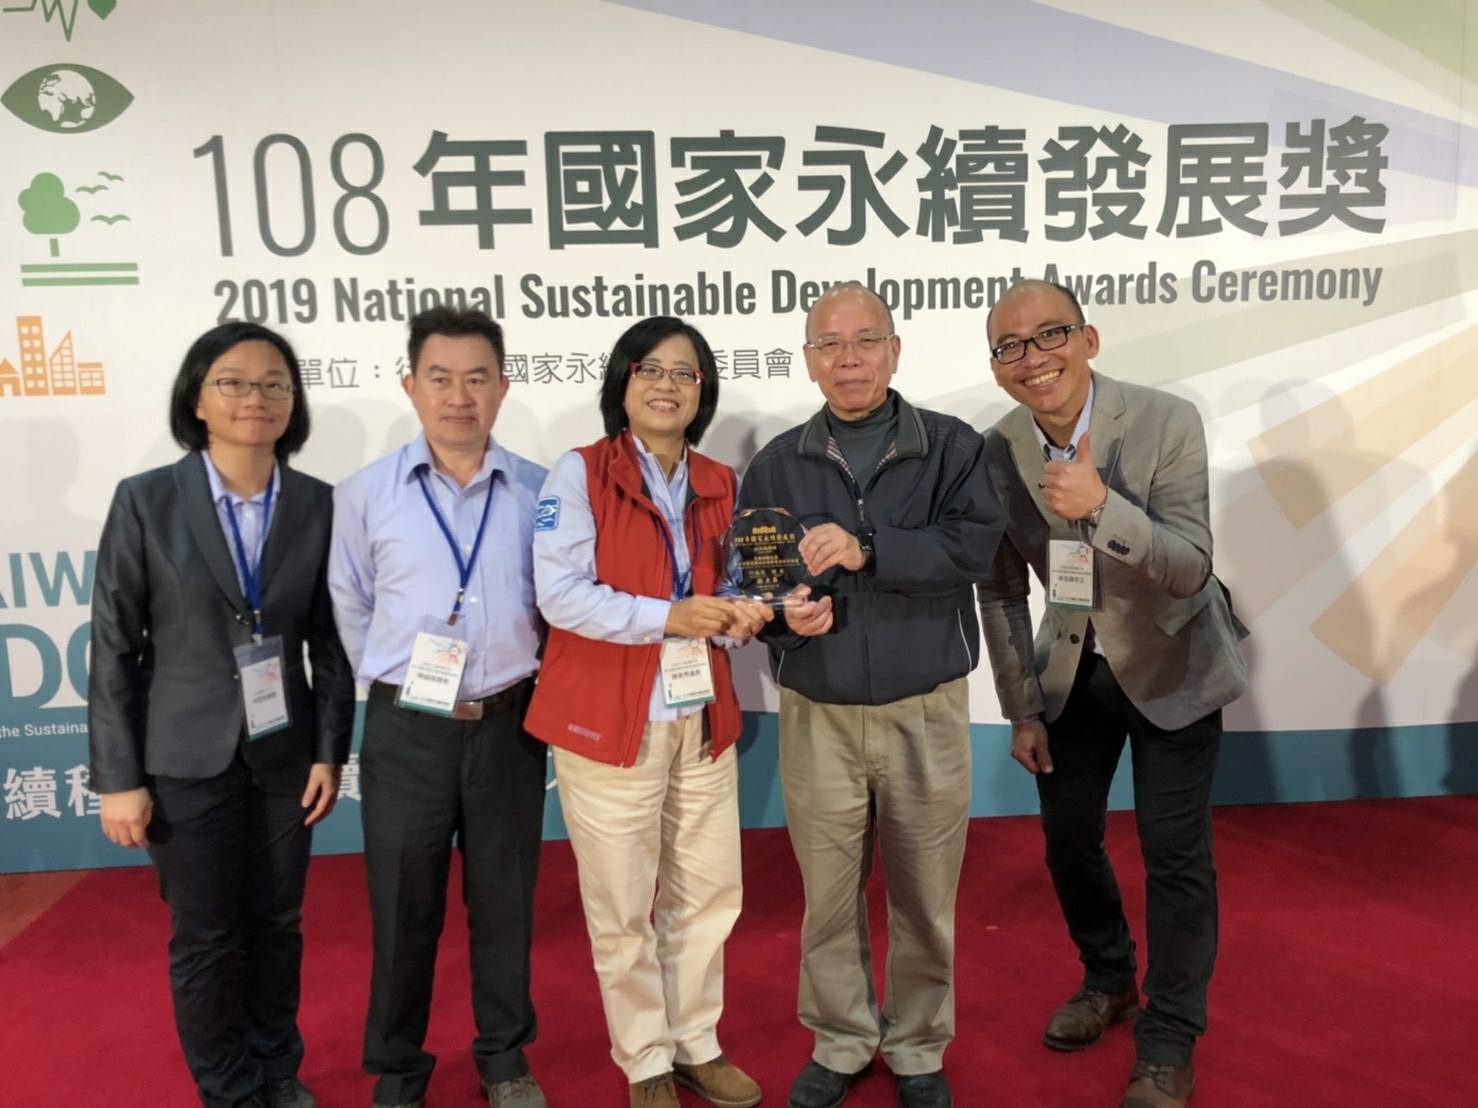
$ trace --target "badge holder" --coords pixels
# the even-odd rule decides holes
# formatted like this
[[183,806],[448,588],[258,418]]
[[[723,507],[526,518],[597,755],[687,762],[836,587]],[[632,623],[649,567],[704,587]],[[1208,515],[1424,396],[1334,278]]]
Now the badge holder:
[[257,740],[288,727],[291,721],[285,686],[286,665],[282,638],[279,634],[265,637],[261,641],[238,646],[234,650],[245,710],[248,740]]
[[715,699],[709,642],[705,639],[673,639],[665,639],[661,645],[661,670],[665,705],[670,708],[680,708],[705,704]]
[[422,630],[417,633],[406,675],[396,699],[397,705],[403,708],[453,718],[457,714],[459,694],[464,674],[472,654],[470,643],[454,635],[455,626],[442,619],[431,618],[424,621]]
[[1048,578],[1047,582],[1048,602],[1052,607],[1082,611],[1098,611],[1098,583],[1096,571],[1097,551],[1079,536],[1069,539],[1049,538]]

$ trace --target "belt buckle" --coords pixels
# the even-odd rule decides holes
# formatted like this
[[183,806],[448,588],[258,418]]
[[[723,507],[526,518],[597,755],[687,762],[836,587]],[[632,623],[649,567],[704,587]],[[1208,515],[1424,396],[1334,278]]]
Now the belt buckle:
[[457,701],[453,707],[452,718],[459,721],[473,721],[482,720],[484,713],[484,706],[482,701]]

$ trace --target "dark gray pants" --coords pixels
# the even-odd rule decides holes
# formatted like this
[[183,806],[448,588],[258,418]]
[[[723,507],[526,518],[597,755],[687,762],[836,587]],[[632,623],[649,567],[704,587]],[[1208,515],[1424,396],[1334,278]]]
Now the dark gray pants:
[[361,756],[361,787],[366,871],[374,933],[371,991],[364,1041],[364,1068],[379,1077],[374,1099],[388,1104],[418,1099],[425,1094],[436,1058],[422,1048],[429,1017],[436,952],[444,918],[451,851],[454,841],[463,858],[463,897],[468,916],[473,1011],[477,1032],[471,1048],[480,1075],[488,1084],[512,1079],[529,1072],[522,1048],[534,1040],[536,1027],[529,977],[533,900],[541,846],[547,748],[522,730],[521,723],[532,687],[529,680],[505,708],[476,721],[458,721],[398,708],[388,686],[374,685],[367,706]]
[[155,806],[149,829],[149,854],[159,876],[161,893],[171,912],[170,977],[174,1012],[185,1059],[207,1108],[229,1108],[260,1092],[268,1080],[295,1076],[303,1056],[303,1042],[297,1025],[302,947],[300,920],[311,841],[301,801],[309,770],[308,763],[262,771],[250,770],[238,755],[224,773],[207,779],[156,777],[151,790]]
[[1123,912],[1120,892],[1103,843],[1109,788],[1127,736],[1131,745],[1137,826],[1145,869],[1149,968],[1143,984],[1150,1000],[1136,1022],[1136,1046],[1140,1060],[1181,1065],[1189,1063],[1196,1039],[1206,1030],[1206,997],[1216,955],[1218,911],[1209,798],[1223,730],[1220,709],[1174,732],[1155,727],[1127,699],[1103,657],[1086,652],[1064,711],[1048,728],[1054,773],[1037,775],[1049,871],[1071,935],[1085,967],[1085,986],[1107,992],[1121,992],[1136,978],[1135,950]]

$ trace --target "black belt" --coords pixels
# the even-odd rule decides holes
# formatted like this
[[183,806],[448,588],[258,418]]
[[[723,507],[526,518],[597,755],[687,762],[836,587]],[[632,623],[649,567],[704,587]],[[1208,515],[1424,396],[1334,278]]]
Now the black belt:
[[[523,702],[525,689],[532,684],[534,677],[530,676],[498,692],[477,700],[458,700],[451,716],[454,720],[471,721],[498,715],[515,709]],[[370,696],[389,700],[393,703],[398,702],[401,687],[383,682],[377,681],[371,684]]]

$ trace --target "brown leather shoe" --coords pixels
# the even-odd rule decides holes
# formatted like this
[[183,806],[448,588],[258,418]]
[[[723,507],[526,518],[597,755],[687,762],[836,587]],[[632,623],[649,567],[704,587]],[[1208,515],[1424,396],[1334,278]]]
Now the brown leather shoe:
[[681,1108],[672,1074],[666,1073],[629,1085],[629,1108]]
[[1084,988],[1055,1011],[1045,1028],[1044,1041],[1048,1047],[1063,1051],[1074,1051],[1084,1049],[1099,1039],[1110,1024],[1131,1018],[1137,1013],[1139,999],[1136,987],[1132,982],[1127,990],[1118,994],[1110,994]]
[[748,1075],[728,1061],[721,1055],[707,1062],[698,1064],[674,1063],[674,1075],[677,1081],[719,1108],[748,1108],[761,1100],[761,1088]]
[[1119,1108],[1184,1108],[1193,1090],[1195,1078],[1193,1065],[1173,1065],[1161,1063],[1137,1062],[1132,1071],[1131,1080]]

